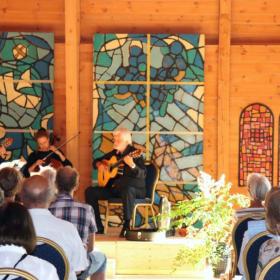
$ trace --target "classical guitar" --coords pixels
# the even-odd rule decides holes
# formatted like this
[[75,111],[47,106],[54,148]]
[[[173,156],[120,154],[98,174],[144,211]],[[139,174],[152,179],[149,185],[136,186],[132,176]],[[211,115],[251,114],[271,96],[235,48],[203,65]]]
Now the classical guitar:
[[112,156],[109,160],[104,160],[101,162],[107,166],[107,169],[98,169],[98,186],[103,187],[105,187],[109,180],[112,178],[116,177],[116,176],[118,172],[118,167],[122,162],[125,156],[131,156],[132,158],[136,158],[141,156],[142,152],[141,150],[135,150],[130,153],[124,156],[119,159],[118,160],[116,156]]

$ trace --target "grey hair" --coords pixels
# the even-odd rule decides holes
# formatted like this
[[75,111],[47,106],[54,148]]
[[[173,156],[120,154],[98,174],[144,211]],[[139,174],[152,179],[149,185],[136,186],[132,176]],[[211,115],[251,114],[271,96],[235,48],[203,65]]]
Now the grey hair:
[[262,201],[266,200],[265,199],[266,194],[272,189],[271,184],[267,178],[267,177],[258,173],[252,173],[248,175],[247,180],[247,185],[251,196],[253,200]]

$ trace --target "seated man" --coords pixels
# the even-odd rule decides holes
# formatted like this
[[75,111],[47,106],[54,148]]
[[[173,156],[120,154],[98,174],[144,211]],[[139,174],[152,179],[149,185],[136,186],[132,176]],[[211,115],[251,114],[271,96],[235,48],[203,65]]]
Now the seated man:
[[8,167],[6,167],[0,170],[0,189],[2,189],[4,193],[4,196],[5,202],[11,202],[15,200],[16,195],[20,190],[21,185],[22,181],[22,177],[21,173],[14,168]]
[[[260,213],[260,208],[264,212],[264,207],[263,203],[265,199],[267,194],[271,189],[271,185],[269,181],[266,177],[262,175],[257,173],[253,173],[248,176],[248,186],[250,195],[252,199],[251,204],[252,208],[245,208],[253,211],[245,211],[246,214],[257,215]],[[249,241],[251,239],[259,233],[266,230],[266,225],[264,219],[256,220],[248,222],[248,228],[245,232],[243,237],[238,264],[238,268],[241,274],[244,275],[243,264],[243,259],[242,257],[245,247]]]
[[100,200],[104,200],[112,198],[122,198],[123,208],[124,224],[120,236],[125,236],[126,229],[129,229],[135,198],[145,198],[146,192],[145,184],[146,170],[142,156],[135,158],[131,157],[131,153],[136,150],[132,145],[131,135],[126,129],[121,129],[113,133],[113,150],[93,162],[93,167],[98,169],[98,172],[102,172],[108,170],[107,162],[112,156],[116,156],[117,160],[123,159],[123,163],[118,166],[118,172],[116,177],[109,180],[109,181],[105,187],[88,187],[85,194],[86,202],[93,206],[94,210],[98,229],[98,233],[104,233],[104,228],[101,221],[98,202]]
[[253,213],[264,213],[264,207],[263,205],[265,198],[266,193],[271,189],[271,185],[269,181],[265,176],[258,173],[253,173],[248,175],[247,180],[247,184],[248,190],[250,197],[251,200],[249,208],[245,208],[239,209],[236,212],[236,218],[239,218],[245,215]]
[[94,251],[93,252],[94,246],[95,233],[97,229],[93,210],[91,206],[83,203],[76,202],[73,198],[74,192],[78,189],[79,181],[79,175],[76,169],[69,166],[61,168],[57,171],[56,182],[58,193],[56,200],[50,205],[49,209],[53,215],[64,220],[71,222],[77,229],[84,244],[88,251],[88,255],[91,265],[88,270],[78,277],[80,279],[85,279],[89,276],[92,276],[91,279],[96,279],[101,280],[105,279],[106,258],[104,254],[100,252]]
[[69,279],[73,280],[77,279],[76,275],[87,268],[89,264],[84,246],[77,230],[74,225],[69,222],[59,219],[52,215],[48,208],[54,197],[54,190],[49,184],[47,179],[39,175],[36,175],[24,180],[21,195],[22,202],[29,210],[34,226],[37,237],[38,236],[47,238],[55,242],[62,247],[69,261],[70,269]]

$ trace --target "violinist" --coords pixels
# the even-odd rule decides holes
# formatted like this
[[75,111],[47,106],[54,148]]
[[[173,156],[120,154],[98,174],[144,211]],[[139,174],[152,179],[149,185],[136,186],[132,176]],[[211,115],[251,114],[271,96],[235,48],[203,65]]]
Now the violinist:
[[35,172],[38,171],[40,165],[42,166],[46,165],[50,165],[56,169],[62,166],[72,166],[72,164],[65,156],[61,151],[54,146],[50,144],[50,138],[48,132],[44,129],[40,129],[35,135],[35,139],[37,143],[38,150],[31,153],[28,157],[27,162],[22,169],[23,174],[25,177],[29,177],[31,172]]

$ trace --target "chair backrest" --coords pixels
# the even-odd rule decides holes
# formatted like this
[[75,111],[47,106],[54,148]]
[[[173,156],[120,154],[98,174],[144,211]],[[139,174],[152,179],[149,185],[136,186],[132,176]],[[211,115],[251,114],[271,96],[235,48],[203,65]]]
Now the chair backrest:
[[32,254],[33,255],[49,262],[55,266],[60,280],[68,280],[69,276],[69,262],[63,250],[58,244],[51,240],[43,237],[37,237],[37,245],[35,249]]
[[265,231],[258,234],[250,240],[246,246],[245,245],[243,256],[243,265],[245,276],[247,280],[255,280],[255,276],[256,272],[260,248],[263,243],[271,238],[268,231]]
[[259,279],[260,280],[279,280],[280,276],[280,256],[278,256],[270,261],[264,268],[260,274]]
[[157,166],[152,162],[151,161],[147,161],[145,162],[146,170],[146,178],[145,182],[146,186],[146,197],[151,199],[152,204],[154,201],[155,191],[159,178],[159,170]]
[[21,279],[30,280],[38,280],[38,278],[37,278],[28,272],[21,269],[15,268],[0,268],[0,275],[7,275],[20,276],[16,278],[13,279],[16,280],[23,280]]
[[232,242],[234,250],[234,262],[233,275],[238,274],[236,275],[240,275],[240,273],[237,267],[237,263],[239,258],[243,239],[245,231],[248,229],[248,223],[249,221],[258,220],[264,219],[264,213],[260,213],[256,214],[249,214],[242,217],[237,220],[232,231]]

